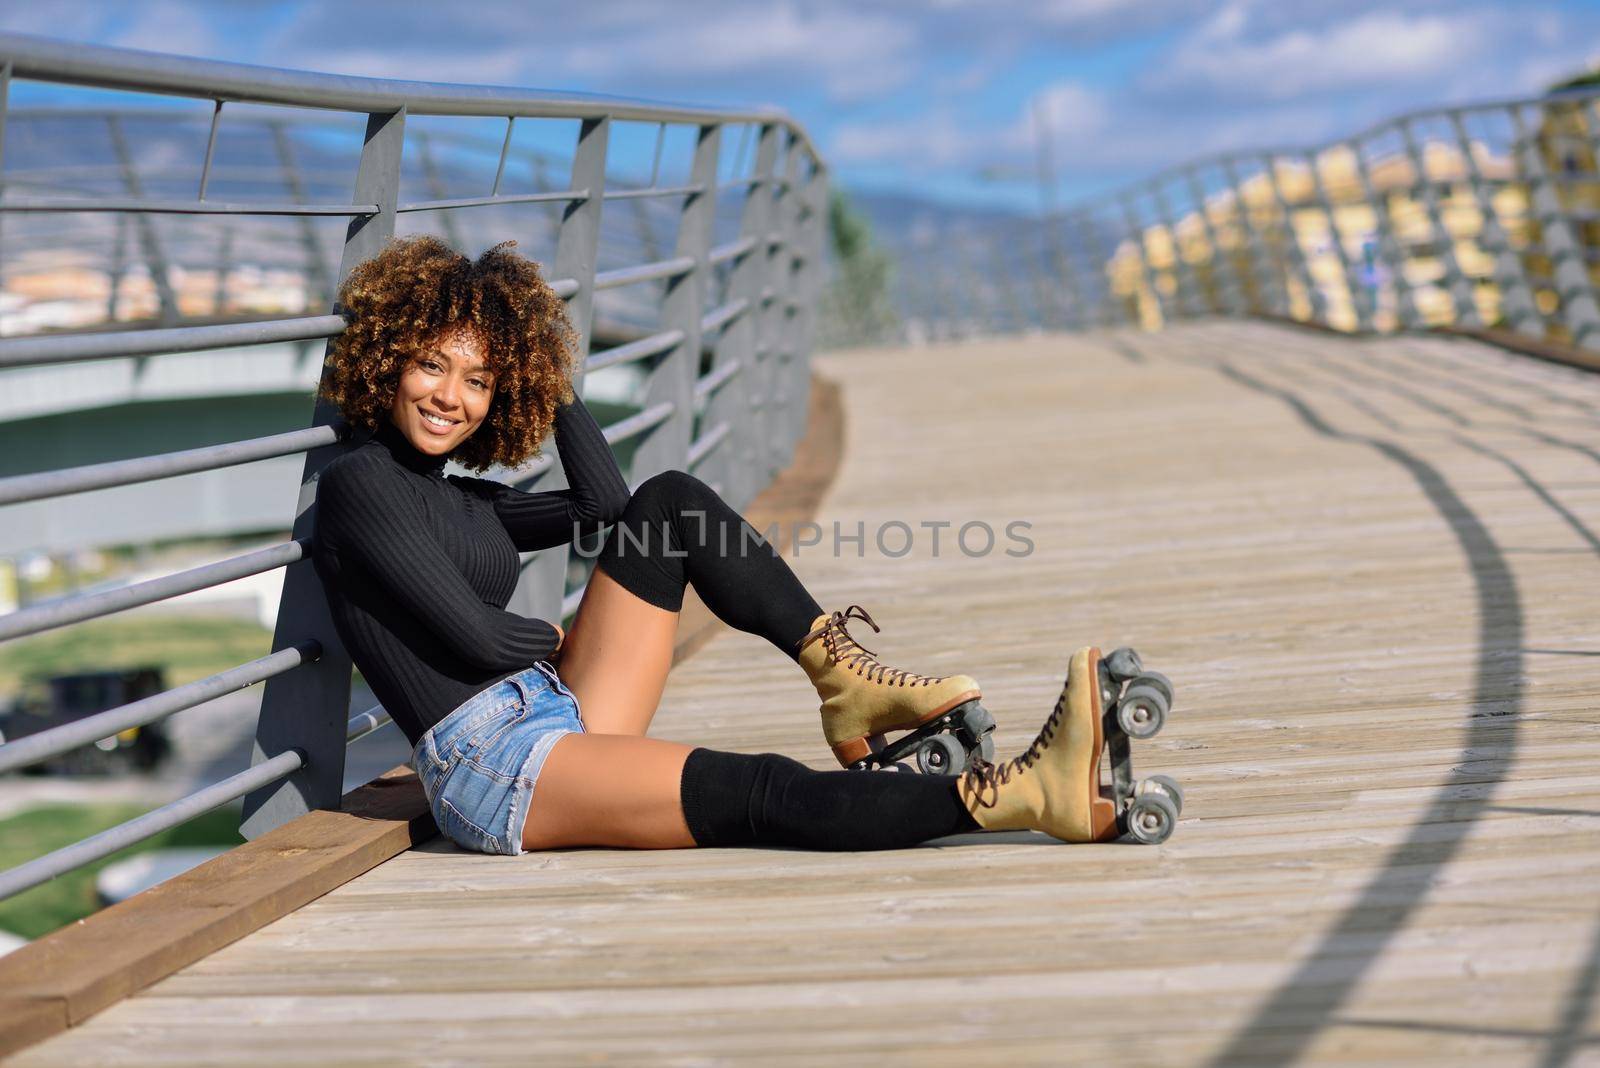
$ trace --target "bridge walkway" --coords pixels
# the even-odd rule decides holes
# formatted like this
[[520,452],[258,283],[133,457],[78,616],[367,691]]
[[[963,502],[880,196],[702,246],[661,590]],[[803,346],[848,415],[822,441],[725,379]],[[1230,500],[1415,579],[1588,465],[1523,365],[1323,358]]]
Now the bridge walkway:
[[[1208,322],[1152,334],[1113,332],[828,355],[819,368],[843,384],[848,438],[843,469],[819,510],[825,538],[793,559],[825,607],[864,604],[885,628],[867,643],[893,665],[980,677],[1007,755],[1027,743],[1053,701],[1074,646],[1134,644],[1176,681],[1179,705],[1165,732],[1139,750],[1143,770],[1174,774],[1188,788],[1184,818],[1166,846],[1066,846],[1023,833],[864,856],[775,851],[567,852],[511,858],[467,854],[436,838],[15,1058],[14,1065],[631,1062],[896,1063],[1358,1063],[1559,1065],[1595,1056],[1600,987],[1600,489],[1600,378],[1447,338],[1357,340],[1261,323]],[[804,677],[757,639],[729,632],[675,670],[657,726],[661,736],[828,763]],[[954,534],[971,521],[996,530],[994,551],[965,555]],[[904,557],[885,557],[874,533],[896,521],[915,533]],[[832,552],[832,521],[867,541]],[[1005,535],[1010,522],[1025,522],[1030,554]],[[945,522],[936,557],[927,523]]]

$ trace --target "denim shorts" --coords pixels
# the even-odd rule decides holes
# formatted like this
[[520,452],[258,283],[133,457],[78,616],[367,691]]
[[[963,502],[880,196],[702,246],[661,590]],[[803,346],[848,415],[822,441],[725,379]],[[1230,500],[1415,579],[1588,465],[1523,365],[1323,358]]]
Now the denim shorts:
[[584,731],[577,700],[548,664],[541,661],[475,694],[421,736],[411,758],[441,834],[466,850],[515,856],[522,853],[521,836],[538,776],[551,749],[565,735]]

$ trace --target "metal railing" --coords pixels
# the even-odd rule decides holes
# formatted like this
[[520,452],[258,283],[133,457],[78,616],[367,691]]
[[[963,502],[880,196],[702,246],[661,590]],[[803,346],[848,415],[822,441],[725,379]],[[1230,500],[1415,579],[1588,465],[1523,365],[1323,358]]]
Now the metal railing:
[[1600,351],[1600,88],[1588,87],[1535,97],[1414,111],[1326,144],[1236,152],[1190,161],[1035,221],[1016,218],[928,234],[924,245],[892,249],[906,268],[897,297],[903,315],[938,335],[1131,325],[1155,328],[1170,320],[1205,315],[1267,315],[1353,332],[1410,330],[1436,326],[1486,328]]
[[[806,423],[811,352],[824,243],[826,168],[803,131],[780,113],[677,107],[619,98],[329,76],[0,35],[0,144],[13,88],[24,81],[170,96],[210,106],[210,126],[193,194],[146,193],[124,137],[115,197],[93,191],[42,196],[5,183],[0,217],[105,213],[143,227],[156,215],[347,217],[337,279],[382,248],[408,213],[438,219],[491,206],[528,212],[557,209],[547,270],[579,335],[585,373],[626,365],[639,368],[638,412],[604,427],[607,442],[631,444],[630,484],[666,469],[692,469],[739,508],[787,463]],[[0,772],[16,769],[254,684],[265,684],[251,767],[120,826],[0,874],[0,897],[9,896],[221,805],[244,798],[243,834],[252,838],[310,810],[339,806],[346,746],[389,722],[380,707],[349,717],[351,662],[336,633],[310,560],[317,474],[349,445],[336,411],[319,397],[306,428],[227,444],[0,479],[0,506],[300,453],[305,458],[290,539],[270,548],[107,592],[81,594],[0,617],[0,640],[33,634],[278,568],[286,569],[271,654],[216,674],[64,726],[0,745]],[[218,131],[232,110],[254,105],[353,115],[365,126],[354,172],[337,200],[308,206],[304,195],[212,198]],[[277,315],[258,321],[0,339],[0,375],[13,368],[338,336],[345,323],[332,315]],[[449,196],[439,189],[439,137],[408,138],[407,123],[417,116],[500,120],[506,132],[488,192]],[[608,200],[670,204],[676,224],[645,261],[603,266],[603,207]],[[539,123],[569,129],[568,177],[559,189],[504,189],[514,130]],[[567,589],[568,549],[561,547],[527,555],[509,609],[548,619],[571,613],[582,589]],[[623,288],[650,290],[654,322],[622,332],[610,347],[591,352],[596,291]],[[608,150],[622,124],[653,125],[657,144],[647,184],[608,178]],[[519,488],[558,486],[560,468],[548,457],[504,476]],[[684,181],[662,180],[663,145],[676,135],[688,145]],[[406,179],[414,153],[422,153],[423,193],[413,196]],[[737,154],[724,152],[724,133],[734,127],[742,134]]]

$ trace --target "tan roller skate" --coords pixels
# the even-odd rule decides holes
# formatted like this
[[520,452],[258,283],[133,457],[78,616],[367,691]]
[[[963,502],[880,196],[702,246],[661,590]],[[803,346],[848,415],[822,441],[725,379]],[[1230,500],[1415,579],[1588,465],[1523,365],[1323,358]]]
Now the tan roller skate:
[[[1130,739],[1148,739],[1160,730],[1173,701],[1172,685],[1162,674],[1145,671],[1135,651],[1121,648],[1103,659],[1098,648],[1086,647],[1073,654],[1062,695],[1034,742],[1022,754],[1002,764],[975,761],[959,783],[961,795],[977,823],[986,830],[1035,829],[1069,842],[1104,842],[1124,836],[1150,845],[1164,841],[1174,828],[1182,808],[1183,794],[1175,781],[1163,775],[1133,783]],[[1107,775],[1102,772],[1102,757],[1108,757]]]
[[[860,605],[851,605],[848,609],[818,616],[799,646],[799,661],[822,697],[821,713],[825,737],[842,766],[854,769],[889,767],[911,757],[924,773],[952,774],[963,770],[975,756],[986,759],[992,756],[993,717],[979,704],[980,690],[975,680],[965,675],[929,677],[883,665],[848,633],[847,621],[859,618],[878,632],[880,628]],[[891,732],[910,732],[891,742],[885,737]]]

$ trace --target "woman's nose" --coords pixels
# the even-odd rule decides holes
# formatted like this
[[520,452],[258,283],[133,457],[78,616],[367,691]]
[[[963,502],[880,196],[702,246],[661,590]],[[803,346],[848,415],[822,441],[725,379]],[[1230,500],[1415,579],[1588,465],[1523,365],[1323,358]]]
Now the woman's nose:
[[459,388],[453,377],[447,375],[440,380],[434,391],[434,398],[441,406],[452,408],[457,405]]

